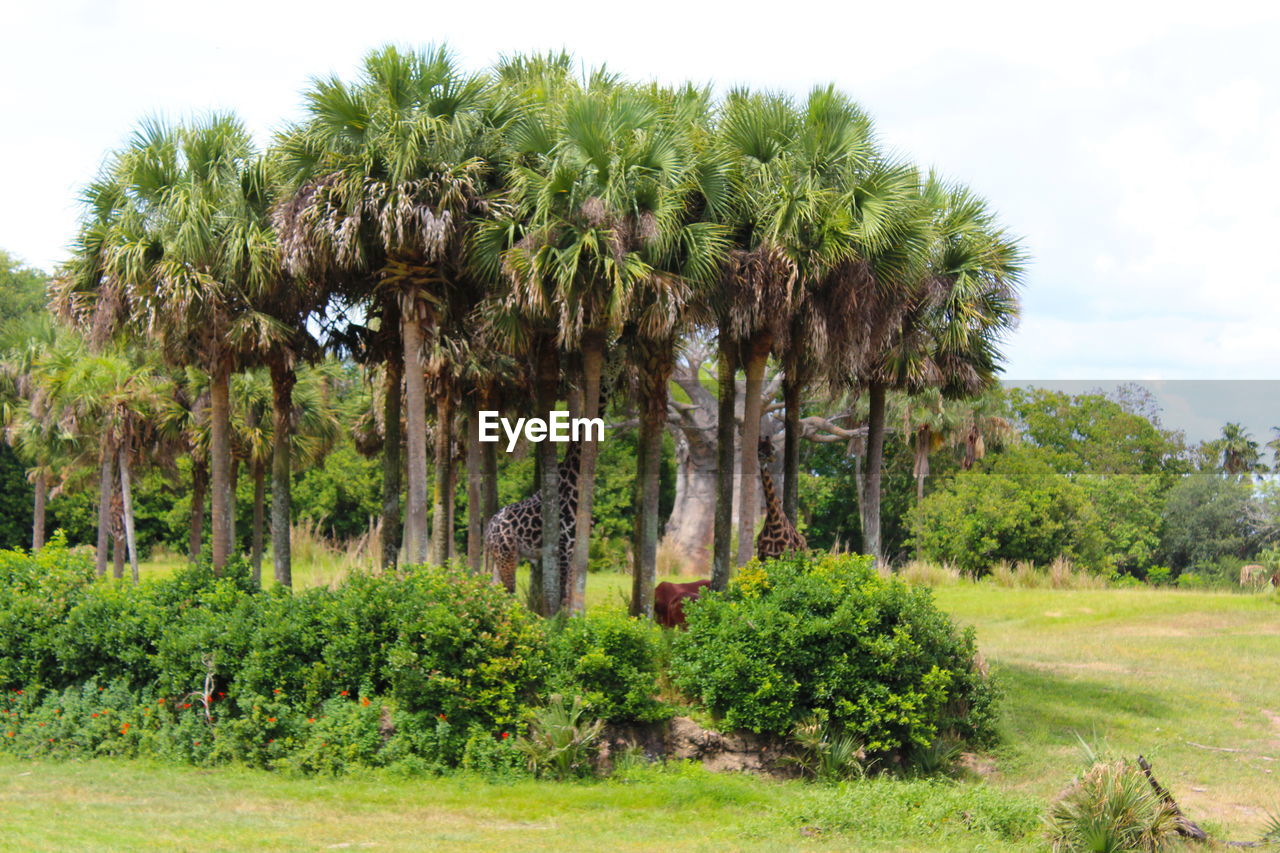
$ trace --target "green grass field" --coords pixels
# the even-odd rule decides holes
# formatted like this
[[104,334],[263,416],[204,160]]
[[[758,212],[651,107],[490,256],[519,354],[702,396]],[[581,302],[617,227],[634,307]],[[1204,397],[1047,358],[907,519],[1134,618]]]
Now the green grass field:
[[[1254,840],[1271,812],[1280,814],[1280,608],[1274,596],[1144,589],[1096,590],[1025,589],[960,583],[936,588],[937,600],[959,621],[976,627],[980,647],[1006,691],[1002,712],[1003,745],[976,763],[986,783],[944,787],[875,779],[839,790],[795,782],[716,776],[695,769],[635,771],[619,780],[569,784],[542,782],[494,784],[471,778],[405,779],[379,774],[339,779],[301,779],[236,768],[208,770],[111,761],[64,763],[0,761],[0,849],[243,849],[590,849],[755,849],[966,850],[1038,849],[1035,833],[1016,841],[987,827],[1005,808],[1028,810],[1046,803],[1084,765],[1079,739],[1117,755],[1145,754],[1189,815],[1221,839]],[[622,607],[630,580],[619,575],[592,575],[589,606]]]

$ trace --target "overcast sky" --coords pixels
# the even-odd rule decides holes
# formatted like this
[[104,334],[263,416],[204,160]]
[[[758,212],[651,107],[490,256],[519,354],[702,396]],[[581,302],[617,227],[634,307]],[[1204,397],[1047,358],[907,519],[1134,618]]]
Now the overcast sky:
[[139,118],[152,112],[179,117],[210,108],[234,108],[264,142],[282,121],[299,116],[300,92],[316,74],[353,75],[363,53],[387,41],[413,45],[447,39],[465,63],[478,69],[502,53],[566,47],[588,65],[603,63],[634,78],[779,88],[801,95],[814,85],[835,82],[871,111],[884,144],[971,186],[989,199],[1034,258],[1026,279],[1022,325],[1009,341],[1007,375],[1019,379],[1278,379],[1280,375],[1280,8],[1275,4],[1211,3],[1177,11],[1170,3],[1027,3],[703,3],[363,2],[56,2],[10,4],[0,36],[0,247],[48,270],[60,261],[74,228],[77,192]]

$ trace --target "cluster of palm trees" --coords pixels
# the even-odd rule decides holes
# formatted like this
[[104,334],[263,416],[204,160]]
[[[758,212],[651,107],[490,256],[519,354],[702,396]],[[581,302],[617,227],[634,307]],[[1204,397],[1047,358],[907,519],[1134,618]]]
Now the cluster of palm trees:
[[[1000,338],[1015,320],[1023,255],[981,198],[889,155],[876,143],[869,118],[842,92],[820,87],[803,99],[738,89],[717,100],[706,87],[639,85],[602,71],[580,75],[568,54],[507,57],[483,73],[466,72],[442,46],[413,52],[388,47],[370,53],[357,79],[318,78],[306,94],[307,117],[259,152],[239,120],[219,113],[176,126],[146,121],[88,188],[73,257],[56,278],[52,305],[97,348],[122,339],[157,353],[170,368],[197,371],[207,384],[207,443],[190,443],[209,469],[214,568],[231,556],[234,376],[254,370],[271,386],[259,413],[272,438],[250,461],[256,477],[270,469],[271,544],[276,580],[290,583],[289,509],[299,370],[333,347],[378,377],[378,421],[384,464],[383,561],[441,562],[453,555],[454,446],[467,447],[468,560],[478,568],[484,520],[496,509],[494,446],[476,441],[478,410],[544,413],[566,400],[575,414],[595,418],[614,395],[634,403],[639,426],[633,612],[651,615],[658,532],[658,470],[670,379],[682,338],[712,331],[717,341],[720,463],[712,583],[728,582],[736,522],[739,562],[748,559],[758,511],[756,454],[741,453],[739,518],[731,518],[735,445],[754,449],[767,402],[762,392],[770,359],[781,372],[786,429],[784,493],[788,512],[795,513],[801,406],[818,395],[865,394],[870,404],[865,507],[866,550],[879,555],[879,463],[884,441],[886,391],[971,396],[989,385],[998,371]],[[532,586],[542,612],[583,606],[596,447],[583,447],[575,546],[565,587],[555,567],[558,526],[556,445],[537,445],[547,535]],[[120,412],[100,455],[116,454],[121,483],[127,483],[129,453],[147,441]]]

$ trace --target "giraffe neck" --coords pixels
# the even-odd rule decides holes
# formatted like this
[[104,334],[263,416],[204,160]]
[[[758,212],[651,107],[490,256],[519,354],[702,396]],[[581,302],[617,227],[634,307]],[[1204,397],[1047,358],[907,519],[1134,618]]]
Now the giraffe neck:
[[767,517],[770,522],[778,522],[784,520],[785,516],[782,509],[781,503],[776,492],[771,475],[763,463],[760,468],[763,489],[767,506]]

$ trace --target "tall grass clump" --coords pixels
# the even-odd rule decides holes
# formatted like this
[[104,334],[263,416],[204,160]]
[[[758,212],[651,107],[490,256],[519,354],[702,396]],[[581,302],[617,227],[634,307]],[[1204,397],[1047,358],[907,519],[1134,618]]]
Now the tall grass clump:
[[1154,792],[1140,768],[1125,760],[1097,762],[1065,790],[1051,806],[1046,819],[1048,840],[1055,853],[1075,853],[1079,851],[1147,851],[1151,853],[1172,849],[1178,840],[1178,819],[1173,807]]

